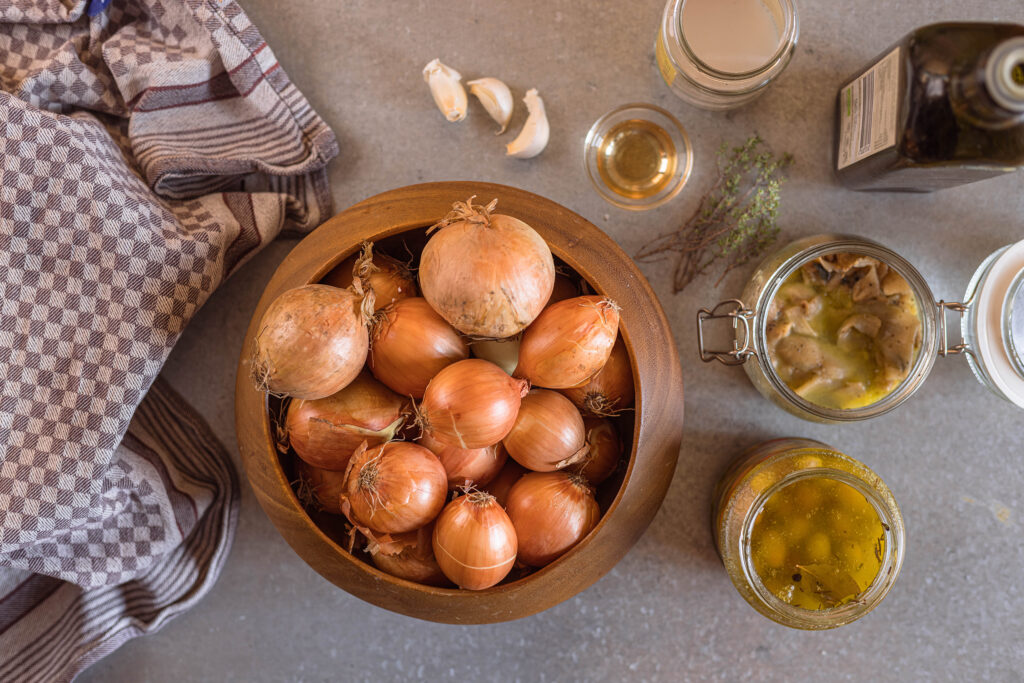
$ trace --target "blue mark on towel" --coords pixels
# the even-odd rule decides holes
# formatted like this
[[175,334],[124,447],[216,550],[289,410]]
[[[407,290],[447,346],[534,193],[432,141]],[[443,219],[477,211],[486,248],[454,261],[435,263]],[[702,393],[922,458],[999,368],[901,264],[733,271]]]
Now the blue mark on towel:
[[87,15],[91,17],[99,14],[105,10],[108,7],[112,0],[90,0],[87,10]]

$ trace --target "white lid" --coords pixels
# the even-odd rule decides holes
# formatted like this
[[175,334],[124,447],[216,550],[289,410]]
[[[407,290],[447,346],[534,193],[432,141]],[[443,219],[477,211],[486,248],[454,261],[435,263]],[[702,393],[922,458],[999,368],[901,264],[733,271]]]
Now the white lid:
[[1024,240],[1008,247],[993,263],[987,275],[980,284],[976,294],[974,322],[977,359],[997,389],[1008,399],[1019,407],[1024,408],[1024,329]]

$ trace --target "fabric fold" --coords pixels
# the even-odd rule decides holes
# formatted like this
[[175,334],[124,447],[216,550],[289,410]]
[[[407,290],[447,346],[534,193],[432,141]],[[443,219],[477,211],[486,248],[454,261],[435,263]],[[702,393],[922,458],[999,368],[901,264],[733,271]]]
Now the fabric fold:
[[234,0],[0,0],[0,680],[65,679],[127,638],[152,631],[201,597],[213,583],[231,540],[237,491],[226,452],[169,389],[153,382],[183,329],[220,283],[283,230],[308,232],[332,213],[325,165],[339,152],[334,134],[290,81],[260,34]]

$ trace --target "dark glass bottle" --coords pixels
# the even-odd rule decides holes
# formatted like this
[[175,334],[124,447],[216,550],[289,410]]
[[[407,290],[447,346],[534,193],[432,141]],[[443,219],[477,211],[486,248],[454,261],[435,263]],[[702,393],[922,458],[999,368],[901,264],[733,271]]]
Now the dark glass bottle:
[[841,88],[837,97],[835,167],[840,182],[851,189],[925,192],[968,183],[1010,172],[1024,165],[1024,26],[1001,23],[947,23],[925,26],[910,33],[864,71]]

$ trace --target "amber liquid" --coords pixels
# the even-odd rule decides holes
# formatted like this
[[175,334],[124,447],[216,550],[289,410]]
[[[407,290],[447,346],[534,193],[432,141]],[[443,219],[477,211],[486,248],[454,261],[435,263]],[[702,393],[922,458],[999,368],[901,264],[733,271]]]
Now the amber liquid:
[[658,194],[670,184],[676,171],[677,161],[677,152],[672,140],[667,132],[652,122],[640,119],[631,119],[617,124],[608,131],[601,141],[597,156],[597,169],[603,183],[617,194],[632,199],[645,199]]

